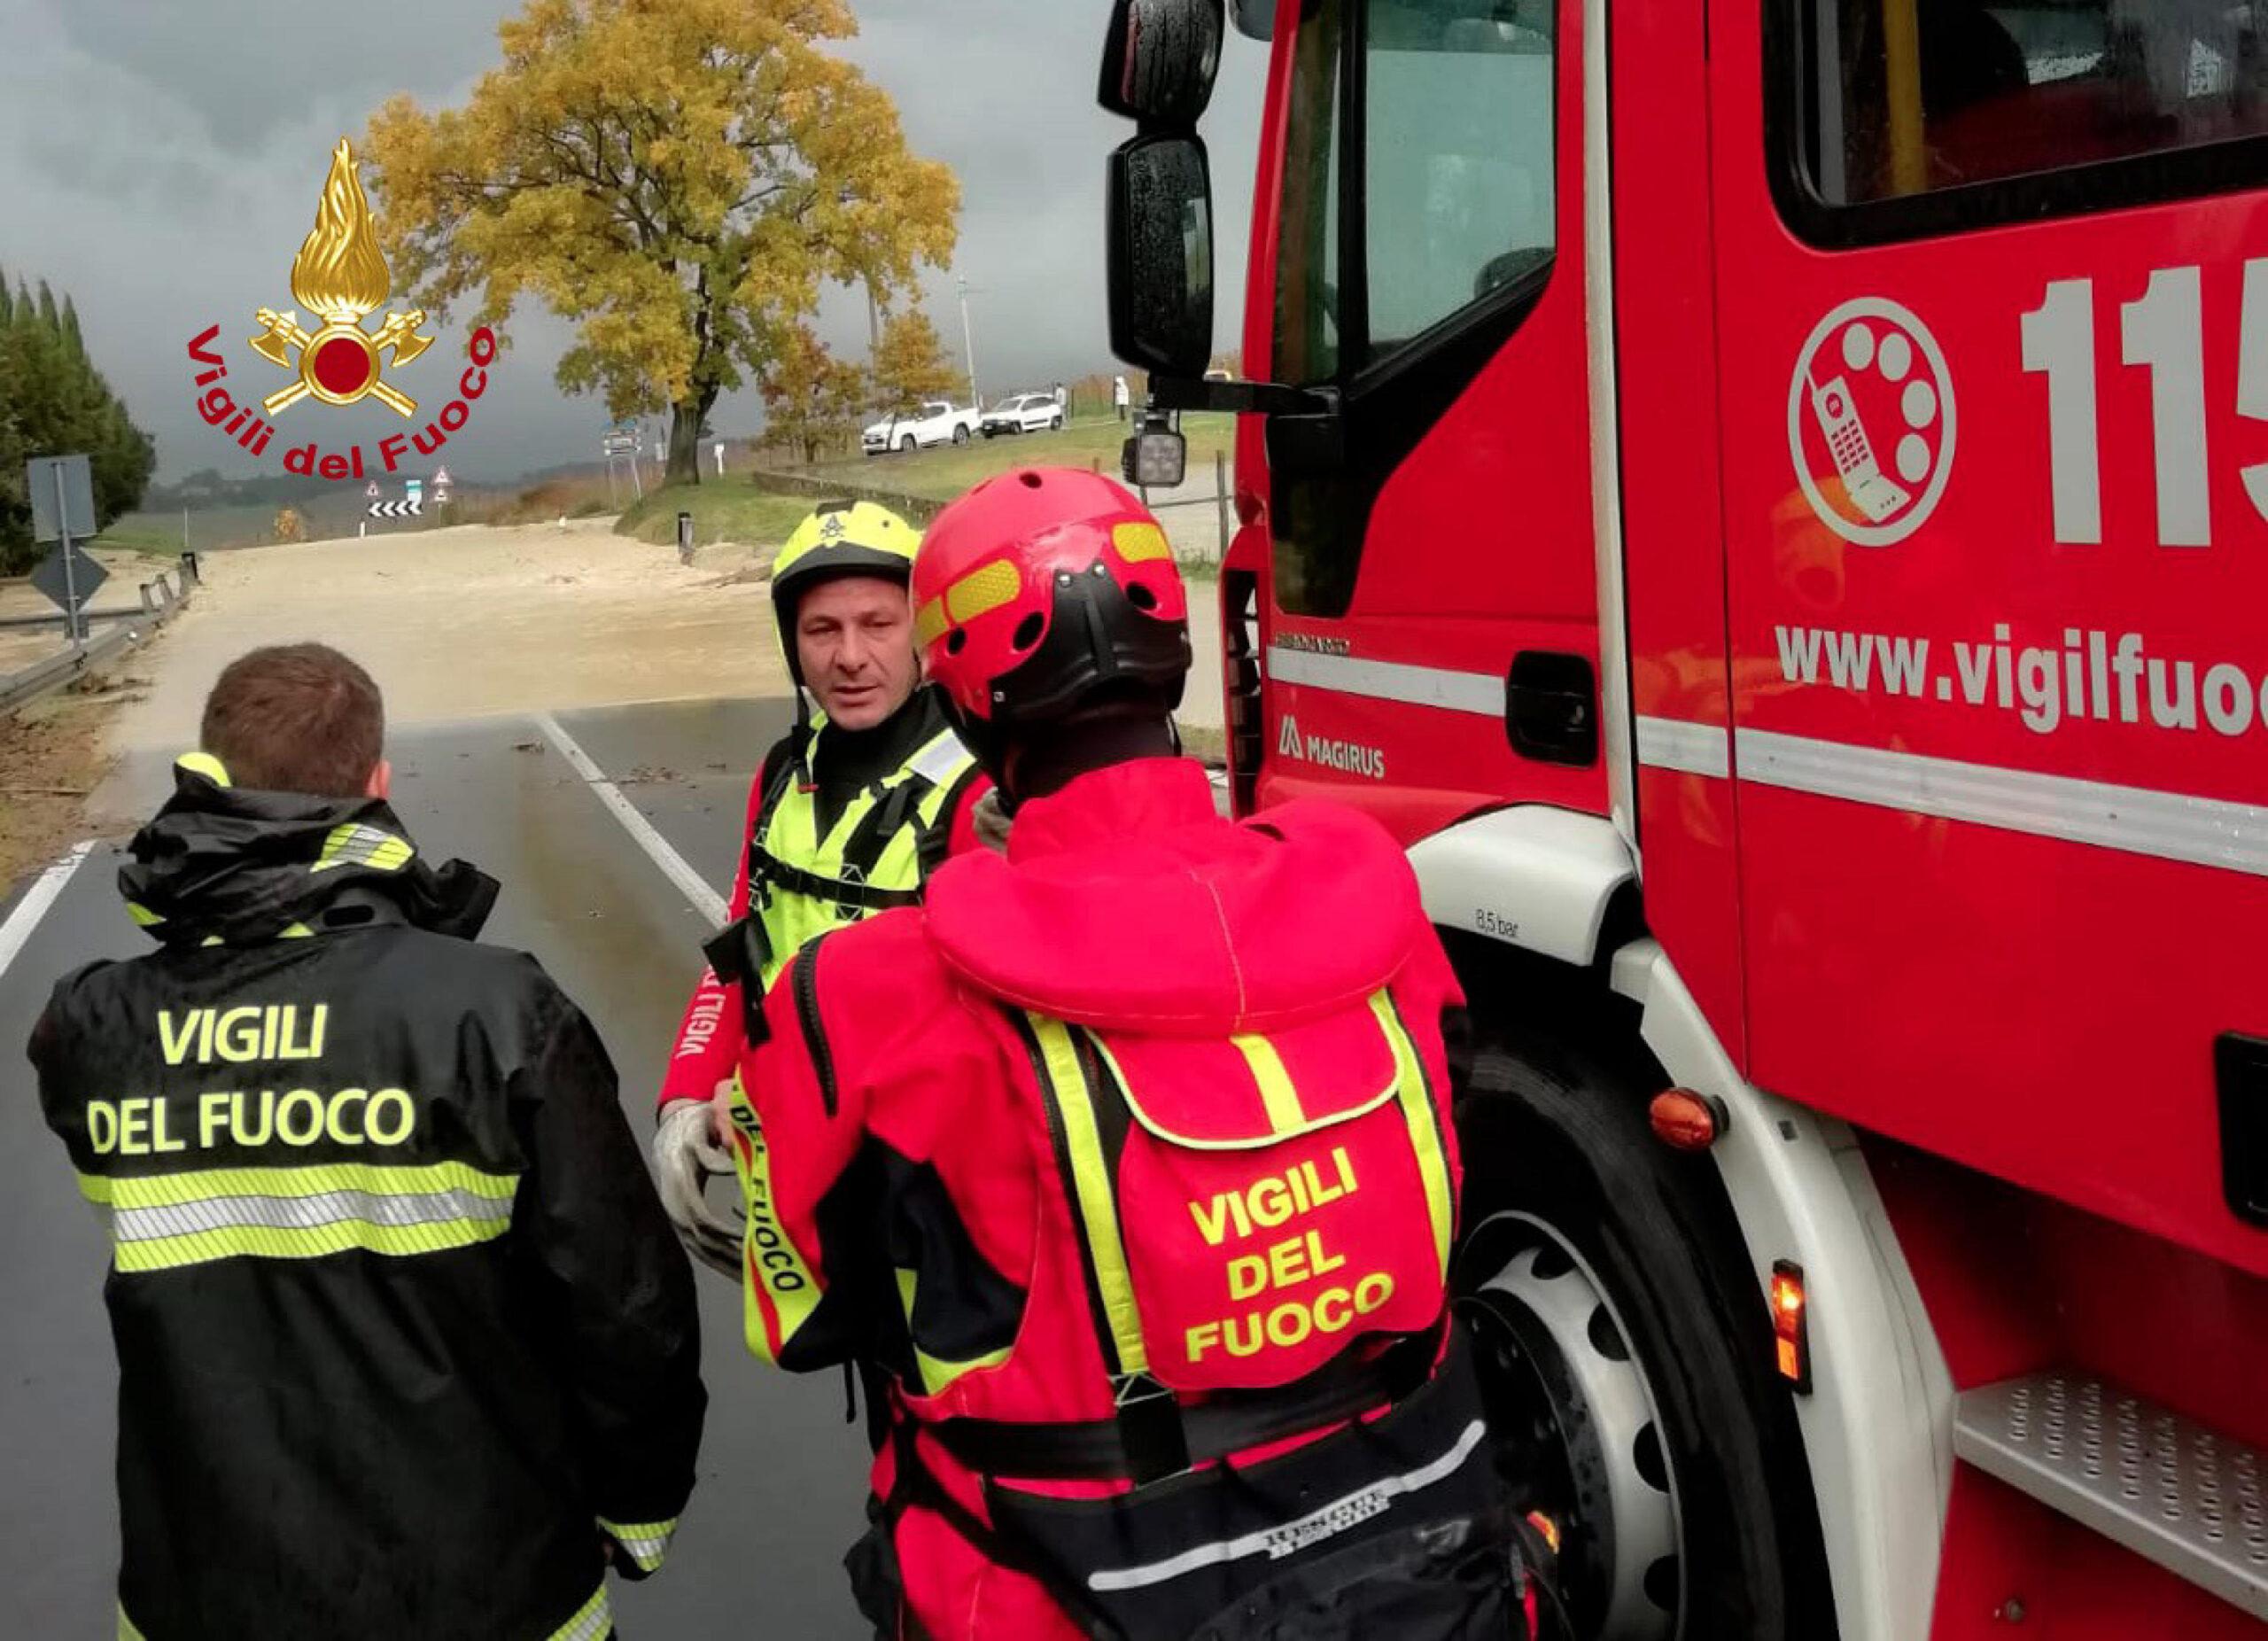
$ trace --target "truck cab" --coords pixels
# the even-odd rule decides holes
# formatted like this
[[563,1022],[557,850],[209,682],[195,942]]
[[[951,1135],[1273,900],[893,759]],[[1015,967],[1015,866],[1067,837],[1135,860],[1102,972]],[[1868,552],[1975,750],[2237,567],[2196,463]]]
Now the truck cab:
[[[1238,517],[1222,579],[1231,789],[1240,809],[1318,795],[1364,807],[1403,840],[1469,994],[1476,1047],[1465,1097],[1463,1310],[1487,1346],[1506,1462],[1562,1538],[1568,1605],[1585,1637],[1970,1637],[2026,1622],[2059,1636],[2239,1636],[2268,1617],[2268,1404],[2257,1395],[2268,1329],[2268,7],[2195,0],[1122,0],[1105,66],[1104,104],[1145,122],[1112,161],[1113,340],[1163,408],[1239,409]],[[1211,384],[1210,169],[1193,90],[1231,22],[1270,51],[1242,343],[1248,383]]]

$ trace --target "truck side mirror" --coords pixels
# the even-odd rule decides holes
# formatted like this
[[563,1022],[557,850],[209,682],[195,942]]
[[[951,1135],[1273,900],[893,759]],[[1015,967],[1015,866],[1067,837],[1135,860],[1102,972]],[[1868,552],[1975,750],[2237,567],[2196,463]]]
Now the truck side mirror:
[[1208,161],[1202,141],[1193,136],[1144,136],[1129,141],[1111,156],[1107,224],[1109,321],[1112,350],[1120,359],[1161,376],[1200,377],[1211,357],[1214,330],[1213,242]]
[[1223,35],[1223,0],[1115,0],[1099,81],[1099,100],[1105,110],[1146,124],[1192,130],[1208,105],[1218,67]]

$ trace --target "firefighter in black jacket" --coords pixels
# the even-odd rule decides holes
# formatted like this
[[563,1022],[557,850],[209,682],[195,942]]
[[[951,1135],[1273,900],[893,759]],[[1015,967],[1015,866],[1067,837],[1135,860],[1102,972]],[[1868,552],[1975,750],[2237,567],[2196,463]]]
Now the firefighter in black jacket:
[[605,1570],[639,1579],[657,1567],[690,1489],[704,1409],[692,1279],[618,1105],[613,1069],[592,1027],[530,957],[473,943],[496,886],[462,863],[428,867],[387,805],[379,696],[362,669],[332,649],[307,645],[253,651],[226,670],[206,705],[202,751],[182,759],[175,796],[136,837],[120,880],[129,911],[161,949],[82,969],[60,982],[31,1042],[44,1111],[113,1234],[107,1299],[120,1365],[120,1637],[160,1641],[440,1637],[494,1641],[597,1641],[611,1632]]

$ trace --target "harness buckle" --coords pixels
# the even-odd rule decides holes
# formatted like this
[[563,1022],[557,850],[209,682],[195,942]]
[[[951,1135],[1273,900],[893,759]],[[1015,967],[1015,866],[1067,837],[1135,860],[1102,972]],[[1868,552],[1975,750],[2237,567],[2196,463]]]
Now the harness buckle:
[[1173,1391],[1147,1373],[1113,1375],[1112,1385],[1117,1428],[1130,1478],[1138,1488],[1191,1470],[1192,1462],[1178,1402]]

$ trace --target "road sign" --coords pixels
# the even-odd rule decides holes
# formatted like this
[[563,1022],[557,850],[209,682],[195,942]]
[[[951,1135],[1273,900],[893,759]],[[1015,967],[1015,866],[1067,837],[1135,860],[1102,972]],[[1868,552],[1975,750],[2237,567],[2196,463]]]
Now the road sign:
[[638,449],[638,440],[635,434],[608,433],[602,440],[602,452],[610,456],[634,455]]
[[66,573],[64,547],[51,551],[31,573],[30,579],[34,586],[67,615],[74,616],[91,602],[96,591],[108,577],[108,572],[74,544],[67,548],[71,561]]
[[365,492],[366,497],[371,500],[377,500],[381,495],[380,486],[373,480],[367,487]]
[[374,503],[367,509],[369,517],[395,518],[422,515],[422,502],[415,498],[405,501],[384,501]]
[[35,541],[53,541],[62,535],[87,539],[97,533],[88,455],[79,454],[28,459],[26,465],[27,491],[33,514]]

